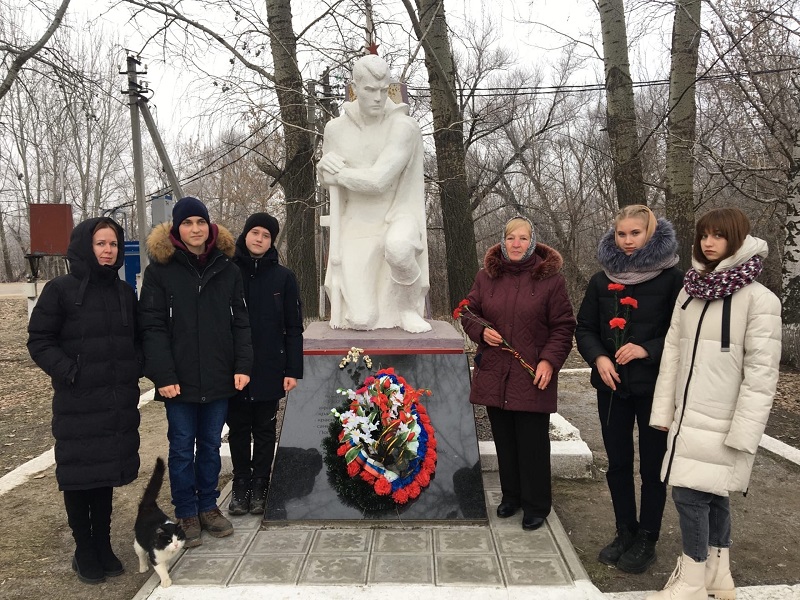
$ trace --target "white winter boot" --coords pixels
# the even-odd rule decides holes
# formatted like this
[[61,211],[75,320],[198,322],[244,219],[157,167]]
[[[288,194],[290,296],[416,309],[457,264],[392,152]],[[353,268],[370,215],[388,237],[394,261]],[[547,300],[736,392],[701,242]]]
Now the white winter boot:
[[722,548],[710,546],[708,559],[706,564],[705,577],[705,585],[708,595],[720,600],[735,600],[736,596],[736,592],[730,569],[730,565],[729,548]]
[[682,554],[677,563],[676,567],[663,590],[648,596],[646,600],[707,600],[706,588],[704,584],[705,578],[706,561],[696,562],[689,556]]

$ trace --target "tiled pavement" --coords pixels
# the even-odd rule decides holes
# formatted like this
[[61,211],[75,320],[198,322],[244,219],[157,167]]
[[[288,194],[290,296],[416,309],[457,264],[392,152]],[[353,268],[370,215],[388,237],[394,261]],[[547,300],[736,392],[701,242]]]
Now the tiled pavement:
[[490,519],[488,525],[460,526],[447,525],[418,527],[351,525],[284,525],[261,528],[260,516],[232,517],[236,532],[230,537],[217,539],[204,535],[202,546],[188,550],[175,562],[171,574],[173,585],[165,590],[158,585],[158,578],[154,575],[136,596],[136,600],[236,598],[355,598],[379,588],[381,597],[407,597],[410,588],[429,598],[540,598],[587,599],[604,597],[590,582],[555,514],[548,518],[546,526],[534,532],[521,530],[521,516],[501,520],[496,517],[495,509],[500,499],[499,482],[495,471],[483,474]]

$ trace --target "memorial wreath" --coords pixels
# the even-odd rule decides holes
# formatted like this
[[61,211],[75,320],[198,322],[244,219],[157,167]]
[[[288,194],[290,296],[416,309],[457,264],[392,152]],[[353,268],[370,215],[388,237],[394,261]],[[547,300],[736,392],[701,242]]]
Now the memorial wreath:
[[[364,510],[371,511],[388,510],[417,498],[434,476],[437,455],[435,433],[425,407],[420,401],[422,396],[431,394],[430,390],[413,388],[392,368],[385,368],[368,377],[353,389],[338,388],[337,393],[347,398],[340,407],[332,409],[333,419],[329,426],[329,435],[324,441],[325,459],[333,486],[344,499]],[[357,364],[361,350],[354,347],[340,363],[340,369],[353,362],[353,372],[358,373]],[[371,369],[370,358],[364,354],[364,363]]]

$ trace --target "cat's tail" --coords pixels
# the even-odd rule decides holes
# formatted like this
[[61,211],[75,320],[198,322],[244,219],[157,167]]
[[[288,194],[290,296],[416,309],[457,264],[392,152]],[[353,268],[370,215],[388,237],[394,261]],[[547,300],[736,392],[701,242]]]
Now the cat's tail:
[[155,506],[163,481],[165,470],[165,464],[162,458],[158,456],[154,470],[143,494],[140,504],[140,508]]

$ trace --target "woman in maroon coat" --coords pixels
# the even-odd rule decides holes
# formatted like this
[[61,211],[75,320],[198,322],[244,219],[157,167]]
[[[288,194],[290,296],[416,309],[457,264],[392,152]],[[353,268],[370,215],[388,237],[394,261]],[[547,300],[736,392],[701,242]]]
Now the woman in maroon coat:
[[536,243],[531,221],[523,217],[515,217],[506,224],[502,243],[490,248],[468,296],[469,309],[462,312],[462,324],[469,337],[478,343],[470,402],[486,406],[497,451],[502,498],[496,514],[504,519],[523,509],[522,527],[526,530],[539,529],[550,512],[552,503],[550,461],[549,415],[557,409],[557,374],[571,349],[575,320],[563,277],[560,272],[563,261],[559,253],[546,245]]

